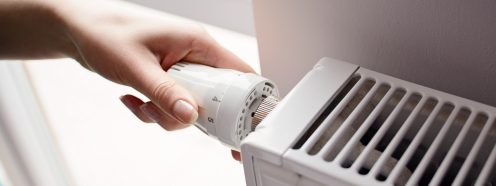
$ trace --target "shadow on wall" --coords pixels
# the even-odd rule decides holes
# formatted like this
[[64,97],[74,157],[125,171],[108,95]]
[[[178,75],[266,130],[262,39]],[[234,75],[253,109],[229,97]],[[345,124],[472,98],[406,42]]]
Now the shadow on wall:
[[[401,1],[389,0],[372,1],[320,0],[298,1],[272,0],[254,0],[254,12],[263,74],[277,83],[283,95],[288,92],[319,59],[326,56],[357,64],[376,71],[429,87],[491,105],[496,106],[494,95],[496,91],[496,1],[486,0],[472,0]],[[279,70],[283,65],[284,71]]]

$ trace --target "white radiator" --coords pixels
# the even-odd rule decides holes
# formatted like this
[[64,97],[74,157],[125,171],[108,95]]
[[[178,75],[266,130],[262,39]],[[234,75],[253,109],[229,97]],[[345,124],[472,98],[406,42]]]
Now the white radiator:
[[496,108],[401,80],[347,63],[323,57],[314,67],[256,128],[241,144],[242,156],[247,184],[251,186],[306,185],[314,186],[321,185],[496,185],[496,124],[495,120]]

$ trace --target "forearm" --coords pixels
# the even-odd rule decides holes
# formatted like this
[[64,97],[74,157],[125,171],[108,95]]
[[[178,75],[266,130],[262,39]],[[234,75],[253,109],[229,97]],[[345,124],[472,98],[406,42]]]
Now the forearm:
[[70,54],[75,52],[75,48],[67,32],[61,17],[55,12],[55,7],[58,3],[63,4],[64,1],[57,2],[48,0],[1,0],[0,5],[0,59],[32,59],[49,58],[69,56]]

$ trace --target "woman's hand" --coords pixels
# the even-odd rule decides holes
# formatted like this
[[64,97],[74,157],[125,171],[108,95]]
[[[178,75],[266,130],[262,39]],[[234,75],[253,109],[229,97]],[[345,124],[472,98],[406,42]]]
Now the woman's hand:
[[167,75],[166,70],[174,64],[180,61],[185,61],[217,67],[231,68],[246,72],[254,72],[251,68],[237,57],[214,41],[208,33],[200,26],[189,24],[173,22],[163,19],[160,13],[120,1],[99,1],[95,2],[81,1],[68,1],[66,8],[58,9],[65,21],[71,39],[78,52],[72,54],[83,66],[115,82],[133,87],[148,97],[151,101],[146,103],[132,95],[126,95],[121,98],[122,102],[139,118],[145,122],[157,122],[166,130],[173,130],[183,128],[196,121],[198,115],[197,111],[198,107],[190,94]]
[[[195,25],[175,22],[167,20],[158,12],[121,1],[63,0],[7,0],[0,3],[0,22],[7,27],[0,32],[0,37],[4,42],[0,46],[0,55],[9,58],[40,58],[66,56],[74,58],[84,67],[95,72],[112,81],[132,87],[147,96],[151,101],[145,102],[132,95],[121,96],[122,101],[141,121],[159,123],[165,130],[174,130],[186,127],[198,118],[198,105],[188,92],[167,75],[166,70],[174,64],[180,61],[185,61],[217,67],[230,68],[245,72],[254,71],[240,59],[214,41],[211,37],[202,27]],[[233,153],[234,158],[239,160],[239,153]]]
[[[100,1],[91,3],[80,1],[72,5],[73,9],[65,13],[70,37],[77,49],[77,53],[72,55],[84,66],[115,82],[130,86],[147,96],[151,101],[145,102],[132,95],[121,96],[121,100],[141,121],[157,123],[166,130],[174,130],[186,127],[195,122],[198,116],[198,106],[190,94],[167,75],[166,70],[174,64],[180,61],[185,61],[217,67],[230,68],[245,72],[254,72],[253,69],[229,51],[221,46],[200,26],[168,21],[162,18],[160,13],[122,2],[112,1]],[[239,161],[240,157],[238,152],[232,151],[233,158]]]

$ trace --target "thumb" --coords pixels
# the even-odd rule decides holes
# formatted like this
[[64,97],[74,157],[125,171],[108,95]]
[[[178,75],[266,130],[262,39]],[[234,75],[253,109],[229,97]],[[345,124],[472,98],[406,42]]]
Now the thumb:
[[165,113],[184,124],[192,124],[198,119],[198,106],[188,91],[179,85],[163,70],[159,64],[152,64],[147,68],[136,68],[137,74],[136,79],[137,79],[135,88],[137,88]]

